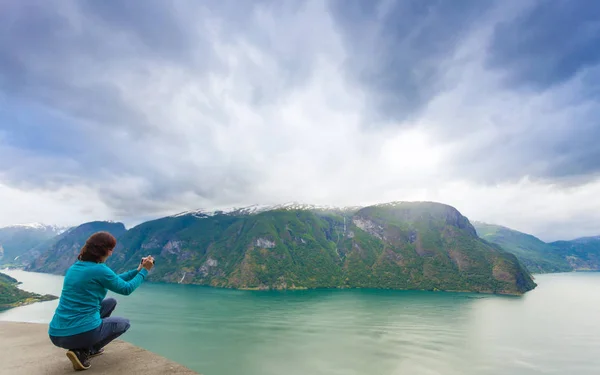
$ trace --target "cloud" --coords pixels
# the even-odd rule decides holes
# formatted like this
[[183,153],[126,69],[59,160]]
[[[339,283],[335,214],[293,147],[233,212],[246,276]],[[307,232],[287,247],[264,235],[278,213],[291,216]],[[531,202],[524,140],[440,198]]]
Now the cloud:
[[[0,216],[0,225],[17,220],[63,222],[105,218],[124,220],[127,224],[196,207],[212,208],[290,201],[347,205],[395,200],[428,199],[451,203],[471,217],[529,229],[542,236],[593,234],[598,206],[586,199],[597,190],[600,149],[595,143],[600,135],[598,92],[600,65],[593,44],[599,42],[593,21],[597,6],[565,13],[562,1],[507,3],[420,1],[348,1],[172,2],[148,1],[143,8],[131,2],[50,2],[5,4],[0,16],[0,197],[11,208]],[[540,210],[538,197],[555,201],[559,195],[562,203],[548,211]],[[33,205],[48,207],[43,215]],[[557,36],[556,23],[564,33]]]
[[597,98],[580,96],[593,82],[597,82],[599,67],[586,68],[567,82],[539,91],[530,92],[504,86],[503,76],[486,70],[480,59],[475,58],[466,63],[459,58],[446,77],[448,81],[456,81],[449,90],[439,93],[428,105],[428,109],[421,114],[420,120],[440,142],[454,148],[450,170],[453,175],[466,176],[473,181],[493,183],[509,180],[515,181],[525,176],[551,180],[562,180],[567,183],[575,181],[588,181],[596,177],[600,171],[600,149],[593,140],[600,138],[600,106]]
[[366,98],[368,109],[365,113],[365,126],[372,126],[374,122],[386,121],[391,119],[395,121],[413,119],[418,116],[423,107],[443,89],[442,80],[446,70],[444,63],[453,53],[468,34],[473,31],[478,22],[489,10],[489,4],[477,1],[448,2],[444,1],[372,1],[368,2],[357,0],[346,1],[338,0],[331,2],[332,16],[342,32],[341,36],[345,47],[349,54],[346,64],[348,79],[359,83],[367,93]]
[[105,219],[113,215],[110,208],[105,205],[98,197],[96,192],[85,186],[64,186],[52,191],[40,189],[30,190],[23,190],[0,184],[0,196],[3,202],[0,226],[22,223],[37,222],[48,223],[65,226],[75,225],[98,218]]
[[528,86],[534,89],[544,89],[563,83],[576,76],[584,69],[597,66],[600,62],[600,51],[596,48],[600,32],[600,3],[592,1],[586,1],[576,6],[566,0],[557,1],[541,1],[533,3],[522,12],[514,17],[498,22],[490,42],[489,54],[486,60],[489,66],[506,72],[505,77],[508,85]]
[[514,183],[503,183],[496,185],[476,185],[458,181],[445,185],[439,190],[430,192],[430,196],[439,197],[450,204],[454,204],[461,208],[461,212],[471,218],[506,226],[537,235],[544,241],[552,241],[577,238],[598,232],[598,224],[600,220],[600,211],[594,202],[600,193],[600,178],[583,185],[565,186],[554,183],[548,183],[537,181],[525,177]]

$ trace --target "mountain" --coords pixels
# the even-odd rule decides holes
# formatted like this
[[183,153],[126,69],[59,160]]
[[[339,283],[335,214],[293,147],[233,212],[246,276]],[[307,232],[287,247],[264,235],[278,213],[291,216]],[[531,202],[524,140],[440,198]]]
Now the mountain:
[[22,290],[17,287],[19,283],[17,280],[3,273],[0,273],[0,310],[41,301],[47,301],[57,299],[57,296],[47,295],[40,295]]
[[579,270],[583,271],[594,270],[600,270],[600,236],[594,237],[584,237],[569,241],[558,241],[550,243],[557,253],[567,261],[573,270]]
[[530,272],[536,273],[577,271],[600,270],[600,236],[592,237],[585,237],[567,241],[557,241],[549,243],[544,242],[534,236],[501,226],[477,222],[472,223],[481,238],[500,246],[505,250],[516,255],[519,260],[527,267]]
[[[491,293],[520,294],[534,288],[535,284],[527,271],[513,255],[479,238],[470,222],[453,207],[437,203],[421,202],[397,202],[373,206],[341,209],[292,205],[247,210],[241,209],[214,212],[194,211],[143,223],[122,234],[108,265],[119,271],[135,268],[141,257],[151,254],[157,258],[157,265],[150,275],[151,280],[247,289],[290,289],[342,287],[472,291]],[[38,270],[42,270],[46,260],[40,258]]]
[[83,224],[77,227],[68,230],[33,249],[32,250],[40,254],[24,269],[29,271],[53,273],[58,274],[64,274],[69,267],[75,262],[79,253],[89,236],[98,231],[107,231],[117,238],[126,232],[125,226],[121,223],[108,222],[102,221],[96,221]]
[[23,262],[22,256],[36,246],[52,238],[66,230],[67,228],[36,223],[24,224],[16,225],[0,228],[0,265],[21,265]]
[[568,261],[556,251],[555,247],[550,244],[544,242],[534,236],[501,226],[479,222],[472,223],[480,237],[490,242],[497,244],[507,251],[514,254],[528,269],[532,273],[564,272],[571,271],[572,268]]

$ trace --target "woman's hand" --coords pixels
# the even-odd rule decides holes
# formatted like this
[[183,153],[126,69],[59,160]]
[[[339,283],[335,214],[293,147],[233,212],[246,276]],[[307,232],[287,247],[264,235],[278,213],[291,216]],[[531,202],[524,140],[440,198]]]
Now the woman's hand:
[[151,256],[147,256],[149,257],[143,257],[138,266],[137,271],[139,272],[143,268],[143,264],[144,260],[149,259],[147,258],[151,259],[151,260],[154,265],[154,258]]
[[142,263],[141,266],[147,270],[149,271],[153,268],[154,264],[154,258],[151,256],[149,256],[142,259]]

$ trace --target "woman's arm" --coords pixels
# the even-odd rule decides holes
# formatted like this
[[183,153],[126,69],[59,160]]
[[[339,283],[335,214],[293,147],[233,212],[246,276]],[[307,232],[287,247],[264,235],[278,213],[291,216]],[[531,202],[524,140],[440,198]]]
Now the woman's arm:
[[136,271],[137,274],[130,280],[125,280],[118,275],[111,269],[107,266],[104,266],[102,270],[101,285],[107,289],[119,294],[126,295],[130,295],[144,280],[148,273],[148,272],[145,268],[138,272]]
[[[132,278],[136,276],[138,272],[142,269],[142,263],[141,261],[140,263],[137,268],[138,269],[134,269],[121,274],[119,274],[119,277],[126,281],[130,281]],[[146,258],[142,258],[142,262],[144,259]]]
[[137,268],[139,269],[135,269],[119,274],[118,276],[125,281],[129,281],[133,279],[136,276],[140,269],[140,267]]

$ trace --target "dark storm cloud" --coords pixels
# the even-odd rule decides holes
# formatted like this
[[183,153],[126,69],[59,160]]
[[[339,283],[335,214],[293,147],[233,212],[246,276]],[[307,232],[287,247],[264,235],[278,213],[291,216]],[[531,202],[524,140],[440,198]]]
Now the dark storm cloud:
[[[134,55],[138,58],[143,57],[144,51],[156,51],[155,46],[148,46],[142,49],[136,48],[136,43],[128,45],[120,45],[104,39],[93,23],[86,19],[73,20],[68,13],[76,10],[58,6],[49,2],[25,2],[10,4],[0,15],[0,88],[11,101],[10,105],[14,107],[21,100],[32,106],[37,105],[41,107],[61,112],[66,116],[79,119],[80,123],[75,125],[80,127],[88,125],[92,122],[104,126],[130,125],[143,127],[144,116],[123,101],[120,89],[114,83],[97,81],[93,76],[102,74],[102,66],[121,64],[126,65],[129,58]],[[163,33],[169,33],[168,23],[161,23],[161,18],[157,18],[156,27],[163,29]],[[131,66],[132,70],[144,68]]]
[[[138,177],[147,201],[167,200],[187,189],[201,197],[214,198],[224,181],[236,180],[242,192],[247,184],[243,173],[230,177],[226,164],[213,180],[196,182],[184,176],[198,167],[189,161],[177,161],[177,167],[184,170],[179,175],[156,170],[154,163],[144,160],[144,155],[153,155],[155,144],[131,145],[147,136],[159,136],[160,129],[150,125],[151,119],[124,98],[123,86],[110,74],[118,71],[143,75],[149,64],[163,63],[186,72],[197,80],[220,69],[211,47],[201,31],[203,22],[202,9],[192,3],[149,1],[140,6],[139,2],[124,1],[85,1],[73,3],[39,1],[6,4],[0,14],[0,91],[5,99],[0,104],[5,146],[0,148],[2,181],[22,188],[35,187],[57,187],[62,184],[85,183],[98,188],[108,204],[125,207],[123,200],[132,199],[123,185],[123,197],[119,198],[119,189],[101,188],[102,184],[114,177]],[[213,10],[218,13],[233,7],[230,3]]]
[[366,99],[371,107],[364,122],[368,125],[381,121],[400,121],[417,116],[419,111],[444,88],[441,81],[445,73],[443,63],[454,51],[473,28],[474,23],[484,15],[490,6],[490,2],[478,1],[453,1],[433,0],[385,1],[338,0],[330,2],[333,16],[340,28],[348,55],[347,66],[349,78],[358,82],[366,89]]
[[[525,175],[567,184],[578,184],[587,182],[597,177],[600,173],[600,89],[600,3],[592,1],[574,2],[555,0],[537,2],[515,17],[507,17],[496,25],[488,45],[484,67],[494,74],[500,74],[501,89],[524,99],[508,106],[502,101],[488,103],[491,114],[486,123],[500,129],[510,129],[490,143],[484,142],[478,145],[474,142],[467,146],[459,162],[461,172],[469,176],[480,176],[483,180],[494,182],[510,179],[517,179]],[[544,99],[547,103],[543,106],[538,103]],[[500,107],[505,113],[498,113]]]
[[529,86],[539,91],[569,80],[586,68],[597,66],[600,62],[600,2],[592,0],[574,2],[565,0],[551,0],[538,2],[519,16],[500,22],[496,27],[490,44],[487,62],[489,67],[506,72],[507,84],[514,86]]
[[[157,58],[165,58],[180,64],[194,59],[191,54],[198,47],[198,42],[202,40],[202,35],[196,34],[192,28],[193,23],[181,21],[186,20],[191,21],[185,13],[185,9],[181,9],[176,6],[177,2],[154,0],[145,0],[142,5],[139,1],[124,0],[109,0],[103,1],[86,0],[78,2],[80,10],[92,21],[98,22],[108,29],[115,29],[130,36],[138,42],[137,46],[142,48],[145,52]],[[210,60],[211,50],[202,42],[203,59]],[[129,53],[139,53],[137,49]]]
[[209,21],[218,24],[224,42],[235,42],[241,37],[261,47],[265,53],[275,58],[279,75],[276,83],[252,78],[258,67],[249,62],[237,69],[246,70],[254,91],[254,99],[257,104],[267,103],[284,95],[287,88],[305,83],[312,66],[312,58],[307,51],[310,47],[295,43],[294,35],[290,35],[290,43],[274,39],[273,30],[263,29],[253,14],[258,8],[263,12],[297,12],[302,10],[300,3],[263,1],[254,2],[210,1],[201,3],[177,1],[173,2],[147,1],[141,7],[138,1],[107,1],[55,2],[28,2],[7,4],[0,18],[0,89],[12,98],[16,97],[61,111],[84,122],[94,121],[104,126],[132,127],[137,132],[148,131],[145,117],[123,99],[123,87],[109,77],[101,77],[118,69],[144,76],[150,63],[155,64],[162,61],[170,67],[176,67],[196,80],[203,79],[209,73],[220,72],[227,68],[215,55],[212,44],[207,40]]
[[[447,116],[438,116],[429,129],[440,142],[466,140],[451,158],[454,164],[444,172],[468,180],[489,183],[518,179],[525,175],[537,178],[584,182],[595,177],[600,170],[600,148],[596,143],[600,136],[600,64],[600,4],[592,1],[576,4],[570,1],[548,1],[526,2],[512,14],[507,4],[472,1],[332,1],[331,6],[334,18],[340,28],[347,53],[347,77],[364,87],[367,106],[364,123],[369,128],[384,122],[410,127],[426,114],[427,106],[448,91],[482,91],[479,95],[455,101]],[[491,24],[492,28],[490,39],[480,45],[479,55],[483,57],[483,69],[502,77],[502,87],[485,87],[486,76],[479,83],[465,67],[453,66],[452,58],[469,38],[476,35]],[[555,94],[554,106],[543,108],[541,113],[525,113],[523,106],[530,106],[533,98],[576,79],[580,81]],[[475,136],[482,128],[502,128],[492,141]],[[515,100],[508,106],[503,98],[508,94],[516,98],[523,95],[523,101]],[[450,81],[446,78],[452,68],[455,74],[463,79]],[[486,106],[490,107],[487,113],[472,115]]]

